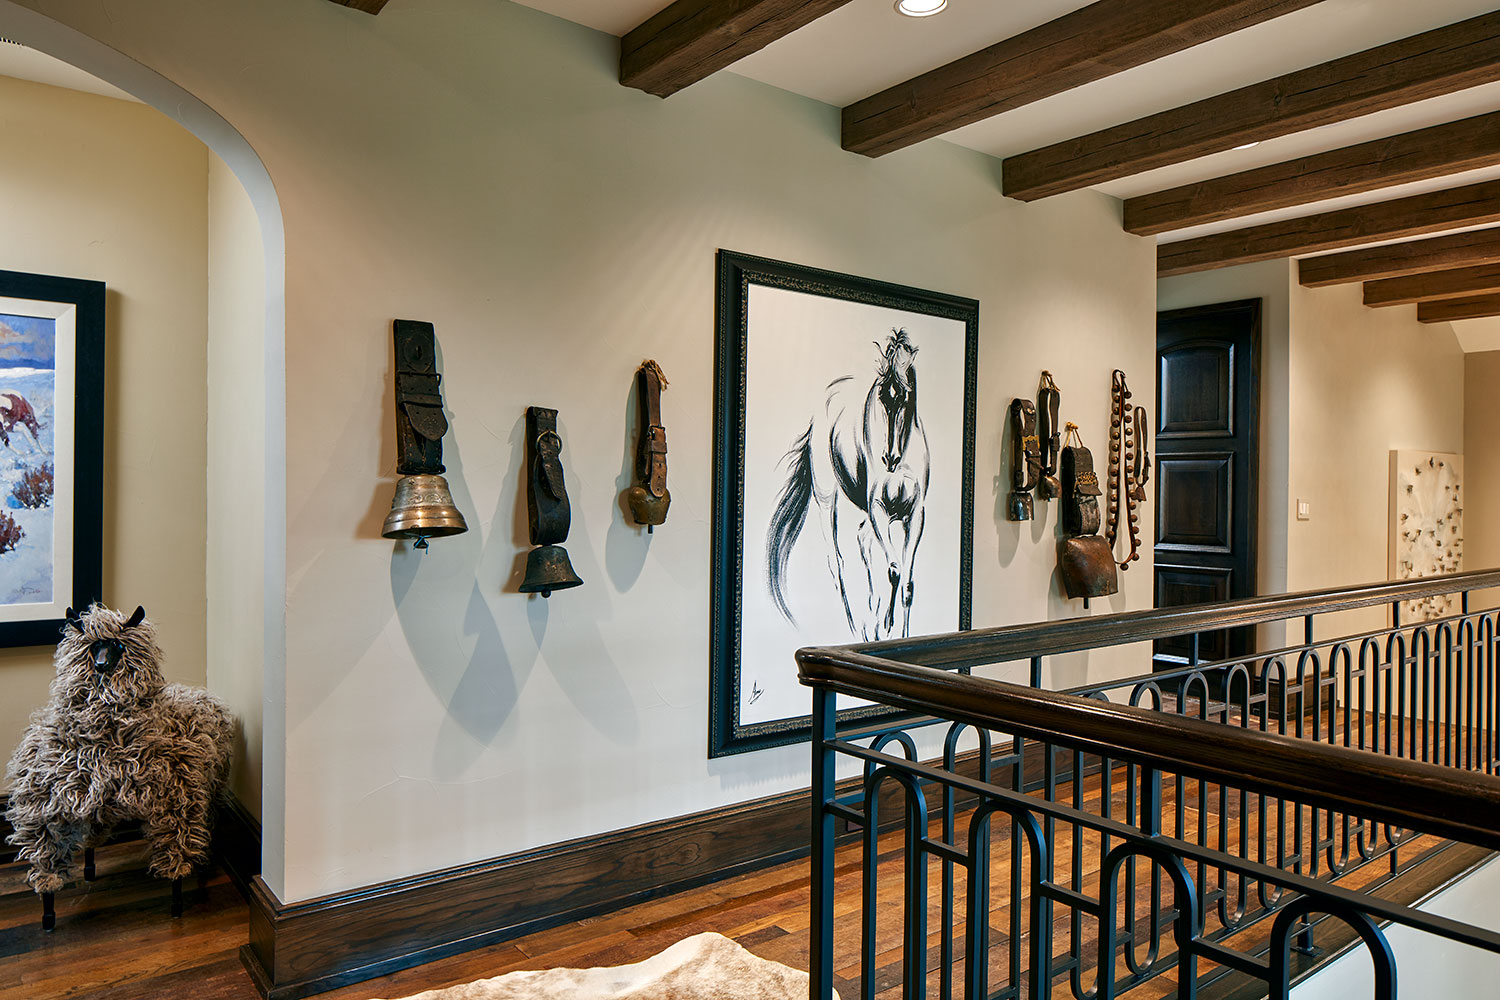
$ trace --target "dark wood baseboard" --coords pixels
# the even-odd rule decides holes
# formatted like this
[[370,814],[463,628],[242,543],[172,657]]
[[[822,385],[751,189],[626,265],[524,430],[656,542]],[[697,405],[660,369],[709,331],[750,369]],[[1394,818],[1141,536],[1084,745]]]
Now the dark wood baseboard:
[[247,811],[237,798],[231,796],[221,805],[216,817],[213,848],[215,858],[248,901],[251,896],[252,881],[260,874],[262,853],[261,826],[258,820]]
[[[267,1000],[292,1000],[808,855],[811,800],[807,791],[798,791],[420,875],[291,904],[280,903],[259,877],[250,885],[250,940],[240,957]],[[880,810],[894,825],[902,820],[894,783],[887,784],[891,802]],[[1025,781],[1032,785],[1042,778],[1040,757],[1029,755]],[[979,756],[973,752],[960,760],[959,771],[977,777]],[[929,788],[929,810],[939,809],[938,790]],[[840,784],[840,793],[854,790],[858,779]]]

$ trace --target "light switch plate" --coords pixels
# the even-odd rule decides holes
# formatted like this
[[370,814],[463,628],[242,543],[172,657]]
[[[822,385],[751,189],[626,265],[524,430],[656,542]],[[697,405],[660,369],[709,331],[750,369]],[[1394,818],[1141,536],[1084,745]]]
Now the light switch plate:
[[1299,498],[1296,502],[1296,516],[1298,521],[1306,521],[1311,519],[1311,506],[1310,501]]

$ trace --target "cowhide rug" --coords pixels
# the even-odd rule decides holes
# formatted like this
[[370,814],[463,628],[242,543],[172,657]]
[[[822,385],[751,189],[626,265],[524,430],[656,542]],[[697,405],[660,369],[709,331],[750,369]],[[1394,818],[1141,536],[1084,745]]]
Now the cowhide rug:
[[631,965],[586,969],[558,968],[540,971],[520,971],[459,986],[419,993],[404,1000],[655,1000],[804,1000],[809,994],[809,974],[753,955],[739,944],[712,931],[682,940],[652,958]]

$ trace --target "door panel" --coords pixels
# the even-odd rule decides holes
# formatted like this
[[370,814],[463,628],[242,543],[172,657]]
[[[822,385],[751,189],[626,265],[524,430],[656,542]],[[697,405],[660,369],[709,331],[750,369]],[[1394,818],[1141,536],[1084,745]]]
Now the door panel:
[[1233,473],[1233,455],[1225,453],[1207,455],[1195,454],[1161,456],[1158,462],[1157,548],[1161,549],[1207,553],[1229,553],[1232,546],[1231,532]]
[[[1255,595],[1258,475],[1260,300],[1252,300],[1158,313],[1156,439],[1156,602],[1158,607],[1232,600]],[[1200,663],[1246,655],[1253,647],[1253,629],[1240,629],[1199,636],[1197,655]],[[1157,643],[1154,658],[1157,669],[1178,668],[1193,657],[1191,637]]]
[[[1158,607],[1229,601],[1232,588],[1233,570],[1158,563],[1156,567],[1156,602]],[[1156,651],[1159,657],[1171,657],[1171,663],[1161,663],[1163,667],[1188,662],[1192,652],[1191,638],[1184,636],[1158,641]],[[1222,630],[1201,634],[1199,656],[1201,662],[1210,662],[1227,656],[1227,634]]]
[[1188,342],[1159,352],[1159,401],[1162,409],[1157,437],[1164,439],[1192,436],[1220,436],[1233,434],[1234,352],[1231,346],[1218,342]]

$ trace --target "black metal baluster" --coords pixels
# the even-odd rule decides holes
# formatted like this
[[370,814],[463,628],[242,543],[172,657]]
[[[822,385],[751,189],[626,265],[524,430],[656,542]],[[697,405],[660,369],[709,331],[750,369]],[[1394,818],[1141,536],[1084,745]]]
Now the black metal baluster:
[[834,882],[835,816],[828,808],[835,794],[835,756],[828,744],[835,736],[835,694],[822,686],[813,689],[812,730],[812,795],[811,916],[814,933],[809,961],[810,983],[810,1000],[829,1000],[833,994],[832,974]]

